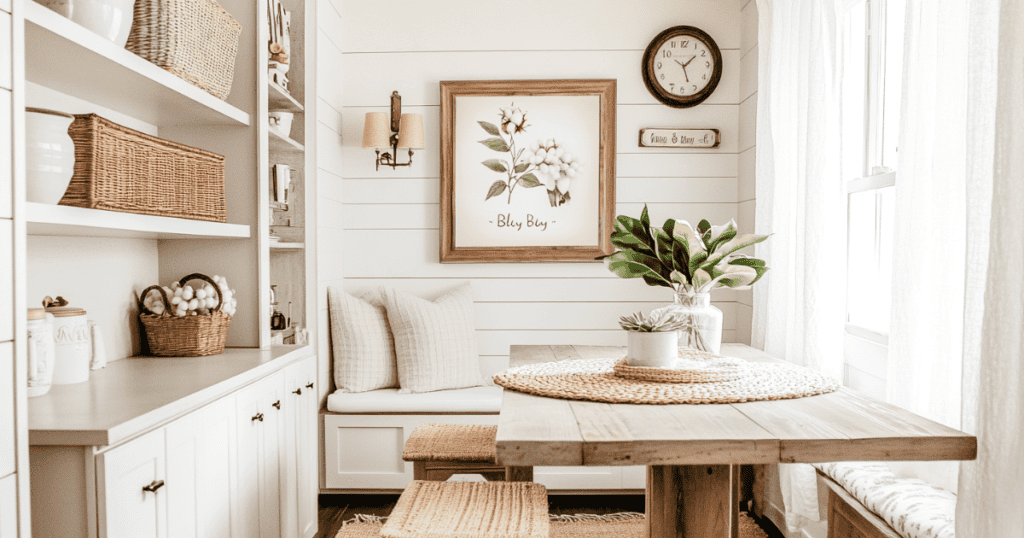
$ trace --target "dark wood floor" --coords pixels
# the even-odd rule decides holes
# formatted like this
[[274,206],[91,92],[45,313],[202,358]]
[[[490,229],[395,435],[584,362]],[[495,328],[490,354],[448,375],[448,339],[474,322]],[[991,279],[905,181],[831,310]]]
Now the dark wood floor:
[[[344,521],[351,519],[357,514],[388,516],[399,496],[395,495],[320,495],[319,530],[315,538],[334,538]],[[550,512],[554,514],[576,514],[580,513],[605,514],[620,512],[644,512],[644,497],[640,495],[549,495]],[[771,538],[784,538],[782,534],[768,521],[758,521]]]

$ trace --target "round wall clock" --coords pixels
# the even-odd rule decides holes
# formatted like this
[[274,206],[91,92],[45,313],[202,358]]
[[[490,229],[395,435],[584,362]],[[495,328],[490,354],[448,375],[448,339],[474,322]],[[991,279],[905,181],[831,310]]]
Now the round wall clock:
[[676,26],[663,31],[654,38],[647,48],[643,57],[642,70],[644,82],[651,94],[665,105],[676,108],[692,107],[706,100],[716,89],[722,75],[722,58],[720,49],[715,42],[706,32],[692,26]]

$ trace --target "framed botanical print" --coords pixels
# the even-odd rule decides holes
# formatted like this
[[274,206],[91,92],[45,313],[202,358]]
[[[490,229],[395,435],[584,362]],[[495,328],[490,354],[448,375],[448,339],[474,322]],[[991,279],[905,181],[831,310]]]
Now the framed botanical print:
[[440,259],[441,263],[481,262],[588,262],[613,251],[610,239],[614,219],[615,137],[616,80],[527,80],[523,81],[463,81],[441,82],[441,130]]

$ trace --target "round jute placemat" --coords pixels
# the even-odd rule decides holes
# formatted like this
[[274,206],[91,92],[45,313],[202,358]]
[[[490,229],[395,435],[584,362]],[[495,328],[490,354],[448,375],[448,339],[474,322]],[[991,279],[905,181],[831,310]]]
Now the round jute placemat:
[[614,403],[651,404],[705,404],[787,399],[823,394],[837,390],[840,385],[836,380],[812,370],[788,363],[774,362],[768,363],[744,361],[735,367],[742,373],[738,378],[725,381],[690,383],[657,382],[619,377],[615,372],[616,358],[598,358],[550,362],[513,367],[494,376],[495,383],[509,389],[534,395],[564,399]]

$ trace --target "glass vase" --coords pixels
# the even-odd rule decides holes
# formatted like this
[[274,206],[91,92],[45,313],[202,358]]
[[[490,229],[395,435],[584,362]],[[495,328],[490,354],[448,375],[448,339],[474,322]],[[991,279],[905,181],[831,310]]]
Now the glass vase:
[[679,345],[691,347],[714,354],[719,354],[721,346],[723,322],[723,314],[721,310],[711,304],[710,293],[692,293],[683,291],[676,293],[674,303],[663,308],[686,323],[686,327],[679,331]]

